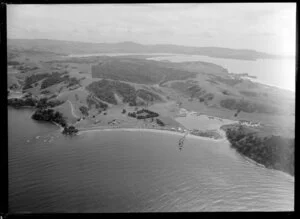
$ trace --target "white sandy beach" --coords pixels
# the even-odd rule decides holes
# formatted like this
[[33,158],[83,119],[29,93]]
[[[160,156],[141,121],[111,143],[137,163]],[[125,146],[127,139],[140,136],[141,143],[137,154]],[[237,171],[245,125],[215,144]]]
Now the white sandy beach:
[[[184,136],[185,133],[182,133],[174,131],[164,130],[153,129],[131,128],[119,128],[111,129],[107,128],[103,129],[104,128],[99,128],[97,129],[80,130],[79,132],[79,135],[83,133],[89,132],[102,131],[120,131],[139,132],[147,132],[160,133],[171,134],[175,135]],[[189,134],[187,134],[186,137],[188,138],[204,140],[212,141],[216,141],[218,142],[226,140],[225,138],[220,139],[216,139],[205,137],[198,136]]]

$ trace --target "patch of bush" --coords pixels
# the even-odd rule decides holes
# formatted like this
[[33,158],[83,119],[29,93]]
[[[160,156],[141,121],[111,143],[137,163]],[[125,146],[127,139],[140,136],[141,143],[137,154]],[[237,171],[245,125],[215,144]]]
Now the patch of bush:
[[18,65],[22,64],[16,61],[8,61],[7,64],[10,65],[14,65],[12,66],[17,65]]
[[165,125],[160,119],[156,118],[156,120],[157,124],[161,126],[165,126]]
[[65,126],[63,132],[62,133],[66,135],[74,135],[78,133],[78,129],[77,129],[73,126]]
[[47,90],[43,90],[42,92],[41,90],[41,94],[49,94],[51,92]]
[[236,127],[226,129],[226,134],[227,138],[230,142],[232,147],[234,148],[240,153],[246,156],[259,163],[264,165],[269,168],[280,170],[288,173],[294,176],[294,139],[290,139],[272,135],[264,138],[258,136],[255,132],[249,133],[245,127],[240,125]]
[[248,91],[238,91],[245,96],[252,97],[257,97],[258,96],[256,92]]
[[92,97],[92,95],[88,95],[87,99],[86,100],[89,108],[91,109],[93,105],[96,109],[106,110],[108,107],[108,105],[107,104],[95,99],[95,98]]
[[138,91],[137,89],[137,93],[136,91],[138,97],[139,97],[146,101],[162,101],[161,97],[158,95],[144,89],[139,89]]
[[80,106],[79,109],[84,116],[88,116],[89,115],[88,110],[89,109],[85,106]]
[[44,89],[49,87],[55,84],[57,84],[67,80],[69,78],[64,77],[60,77],[62,76],[62,74],[55,72],[50,75],[48,75],[48,77],[44,80],[43,81],[41,84],[41,89]]
[[50,75],[46,73],[43,74],[36,74],[26,77],[25,82],[23,89],[24,90],[31,88],[32,88],[32,84],[34,84],[39,81],[43,80],[43,79],[48,77]]
[[128,112],[128,116],[131,117],[136,118],[136,113],[134,112]]
[[52,109],[37,109],[32,116],[32,119],[40,121],[54,122],[64,127],[66,127],[67,124],[62,114],[62,113],[55,111]]

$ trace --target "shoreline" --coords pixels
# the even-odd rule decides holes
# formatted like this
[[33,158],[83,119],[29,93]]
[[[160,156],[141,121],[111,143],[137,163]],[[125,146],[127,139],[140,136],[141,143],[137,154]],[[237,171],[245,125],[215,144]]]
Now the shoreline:
[[245,161],[250,163],[258,167],[270,170],[271,171],[277,172],[286,176],[291,177],[292,180],[296,179],[294,178],[296,177],[284,171],[272,168],[267,167],[263,164],[262,163],[258,163],[258,162],[243,154],[237,151],[233,148],[239,156],[245,160]]
[[199,136],[193,135],[189,133],[186,134],[186,132],[180,132],[168,130],[155,129],[151,128],[114,128],[98,127],[94,127],[96,128],[84,129],[79,129],[78,135],[82,134],[83,133],[93,132],[100,131],[120,131],[139,132],[146,132],[161,133],[177,135],[181,136],[184,135],[188,138],[203,140],[206,140],[219,142],[227,140],[224,137],[220,139],[216,139],[212,138]]

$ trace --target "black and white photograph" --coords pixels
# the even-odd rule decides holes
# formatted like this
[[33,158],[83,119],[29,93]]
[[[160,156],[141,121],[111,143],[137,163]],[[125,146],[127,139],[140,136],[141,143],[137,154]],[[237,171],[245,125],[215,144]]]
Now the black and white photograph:
[[203,212],[294,212],[294,177],[296,57],[296,3],[278,3],[178,3],[74,4],[6,4],[7,67],[8,191],[8,214],[60,213]]

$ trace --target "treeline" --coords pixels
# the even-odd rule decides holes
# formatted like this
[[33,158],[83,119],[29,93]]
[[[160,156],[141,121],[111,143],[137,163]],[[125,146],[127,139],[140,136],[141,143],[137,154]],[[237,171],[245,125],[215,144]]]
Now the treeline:
[[73,126],[66,126],[62,132],[63,134],[68,135],[76,135],[74,134],[78,133],[78,129],[77,129]]
[[29,71],[34,71],[32,70],[40,69],[36,66],[31,67],[29,66],[24,65],[20,65],[17,67],[18,71],[19,69],[21,73],[25,73]]
[[23,99],[19,98],[12,98],[7,100],[8,105],[16,108],[27,107],[34,107],[42,109],[45,108],[51,108],[62,104],[65,101],[54,100],[50,100],[46,98],[36,99],[32,97],[27,97]]
[[77,133],[79,131],[73,126],[68,126],[68,125],[62,113],[59,112],[52,109],[40,108],[36,110],[32,116],[32,119],[39,121],[43,121],[56,123],[63,127],[64,128],[62,132],[63,134],[68,135],[73,135]]
[[14,98],[8,99],[8,105],[17,108],[25,107],[29,107],[36,108],[36,110],[32,116],[32,119],[40,121],[53,122],[58,124],[64,127],[63,134],[70,135],[76,134],[79,131],[73,126],[69,126],[61,113],[50,108],[52,108],[62,104],[65,101],[54,100],[50,100],[47,98],[42,98],[38,99],[34,98],[29,94],[22,98]]
[[64,82],[69,85],[66,86],[69,87],[79,84],[80,80],[74,77],[68,77],[70,76],[65,74],[68,72],[61,73],[57,72],[53,72],[52,74],[45,73],[41,74],[36,74],[26,77],[25,82],[23,89],[24,90],[31,88],[33,88],[33,85],[37,85],[36,83],[42,80],[43,80],[41,84],[41,89],[44,89],[49,87],[55,84],[62,83],[60,82]]
[[98,98],[106,102],[113,104],[117,104],[117,100],[115,98],[113,91],[115,90],[115,86],[109,81],[105,80],[101,80],[101,81],[91,83],[85,88],[92,93]]
[[[143,110],[140,110],[136,112],[128,112],[128,116],[131,117],[138,119],[145,119],[157,117],[159,116],[159,114],[155,112],[145,109],[141,109]],[[142,114],[144,115],[141,115]]]
[[250,132],[243,126],[239,125],[240,126],[225,129],[227,138],[231,144],[232,147],[236,149],[240,153],[246,156],[259,163],[264,165],[268,168],[279,170],[286,172],[294,176],[294,139],[290,139],[272,135],[267,137],[260,137],[254,132]]
[[80,106],[79,109],[84,116],[88,116],[89,114],[88,110],[90,110],[85,106]]
[[162,99],[157,95],[143,89],[140,89],[136,91],[134,87],[126,83],[123,83],[118,81],[114,81],[103,79],[103,80],[91,83],[85,88],[92,93],[98,98],[108,103],[116,105],[117,101],[114,94],[116,93],[117,94],[123,98],[123,103],[127,103],[131,106],[136,106],[137,104],[137,97],[139,97],[147,101],[151,101],[160,100]]
[[123,98],[123,102],[127,103],[131,106],[135,106],[136,104],[136,95],[134,87],[126,83],[122,83],[118,81],[112,81],[103,79],[103,80],[91,83],[91,84],[86,87],[88,91],[92,92],[95,96],[102,100],[115,105],[117,104],[117,101],[114,95],[115,92]]
[[229,99],[225,99],[220,101],[220,105],[224,108],[232,110],[236,110],[241,111],[248,113],[255,113],[253,112],[262,113],[266,113],[279,114],[280,112],[280,110],[274,106],[264,104],[256,103],[250,101],[242,100],[238,100],[230,98]]
[[7,100],[8,107],[9,106],[11,106],[16,108],[27,107],[35,107],[36,105],[36,100],[35,100],[31,98],[22,99],[18,98],[11,98]]
[[199,98],[200,103],[201,102],[210,101],[214,98],[214,94],[210,93],[208,93],[204,95],[200,97]]
[[158,95],[144,89],[138,89],[136,93],[138,97],[139,97],[146,101],[162,101],[161,97]]
[[63,82],[68,85],[67,86],[68,88],[75,85],[80,85],[80,80],[74,77],[70,77],[69,75],[63,75],[66,73],[61,73],[55,72],[51,74],[41,83],[41,89],[44,89],[53,85]]
[[198,136],[211,138],[218,139],[222,138],[222,137],[217,131],[211,130],[203,131],[195,129],[193,129],[190,133],[190,134]]
[[[159,115],[158,113],[151,111],[147,109],[143,109],[139,110],[135,112],[128,112],[128,116],[131,117],[141,120],[139,119],[145,119],[152,118],[152,122],[153,122],[153,118],[158,117]],[[165,126],[165,123],[161,120],[158,118],[156,118],[156,123],[160,126]]]
[[89,109],[90,109],[94,106],[97,109],[101,111],[102,110],[106,111],[105,110],[109,107],[108,106],[107,104],[100,101],[92,97],[94,96],[90,95],[92,94],[88,95],[86,99]]
[[62,74],[55,72],[50,75],[48,75],[48,77],[44,80],[43,81],[41,84],[41,89],[44,89],[53,85],[56,84],[63,82],[69,79],[69,76],[68,75],[64,75],[62,78]]
[[197,85],[192,85],[192,86],[186,89],[186,93],[187,91],[191,96],[191,98],[194,98],[196,96],[200,96],[205,94],[206,92],[206,90],[202,88]]
[[164,122],[157,118],[156,119],[157,124],[161,126],[165,126]]
[[45,73],[41,74],[36,74],[26,77],[25,82],[23,89],[24,90],[34,87],[32,85],[39,81],[40,81],[45,78],[48,77],[49,74]]
[[20,65],[22,63],[15,61],[8,61],[7,64],[10,65]]
[[235,85],[240,83],[243,82],[243,79],[239,78],[227,78],[219,76],[214,75],[214,76],[212,75],[210,76],[213,81],[215,81],[225,84],[229,86],[235,86]]
[[66,127],[68,125],[63,117],[62,113],[55,111],[52,109],[37,109],[32,116],[32,119],[40,121],[54,122],[62,126],[62,127]]

